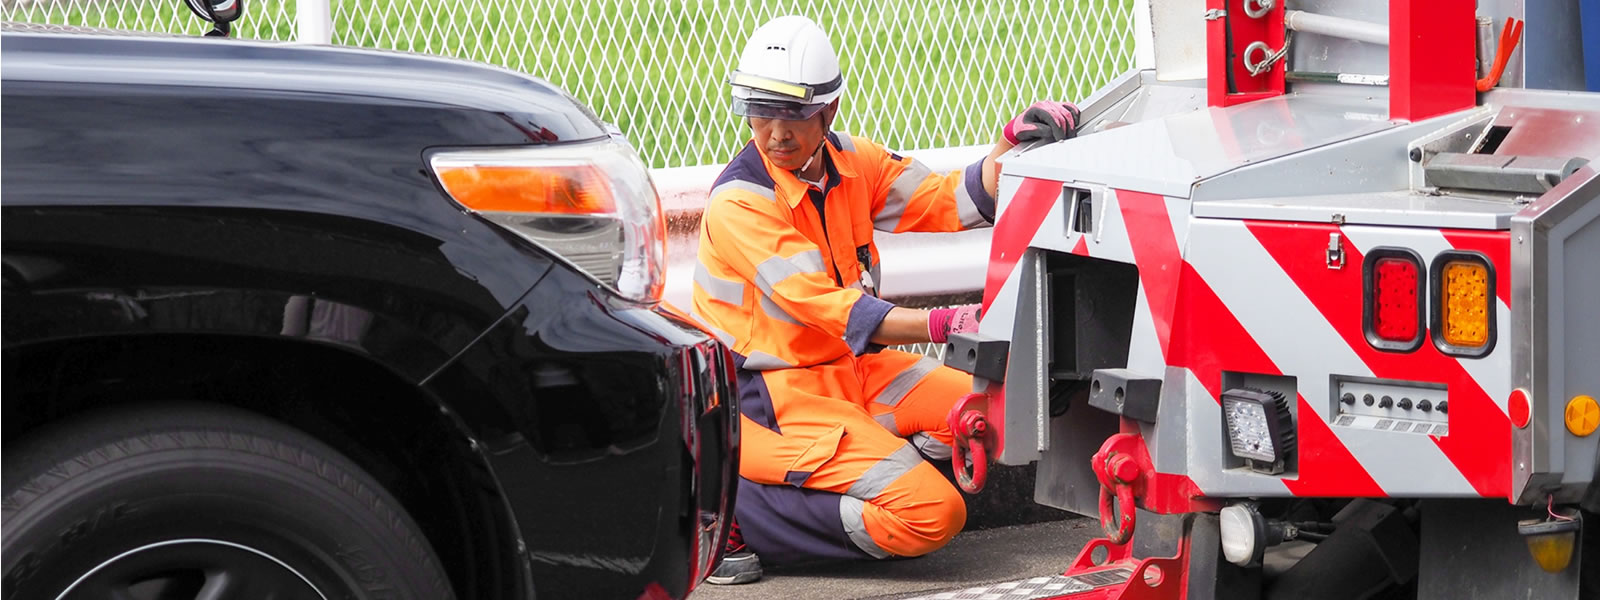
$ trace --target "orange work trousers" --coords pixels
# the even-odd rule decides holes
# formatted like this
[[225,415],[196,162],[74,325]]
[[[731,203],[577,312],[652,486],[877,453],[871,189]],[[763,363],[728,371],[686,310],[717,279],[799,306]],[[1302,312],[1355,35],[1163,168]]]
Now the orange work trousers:
[[918,556],[943,547],[965,524],[966,508],[961,494],[928,459],[948,460],[953,439],[946,416],[952,405],[972,389],[972,376],[942,365],[935,359],[892,349],[808,367],[766,371],[739,370],[741,411],[744,416],[739,487],[735,512],[746,543],[769,565],[823,558],[880,558]]

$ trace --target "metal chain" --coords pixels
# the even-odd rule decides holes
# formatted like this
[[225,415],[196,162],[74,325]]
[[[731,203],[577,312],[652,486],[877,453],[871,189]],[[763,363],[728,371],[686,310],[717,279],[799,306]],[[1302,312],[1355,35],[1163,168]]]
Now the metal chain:
[[[1247,46],[1241,58],[1244,66],[1251,76],[1258,76],[1272,69],[1275,64],[1285,58],[1290,45],[1290,38],[1286,36],[1283,46],[1274,52],[1264,41],[1256,41]],[[1262,54],[1261,60],[1252,62],[1251,57],[1256,54]]]

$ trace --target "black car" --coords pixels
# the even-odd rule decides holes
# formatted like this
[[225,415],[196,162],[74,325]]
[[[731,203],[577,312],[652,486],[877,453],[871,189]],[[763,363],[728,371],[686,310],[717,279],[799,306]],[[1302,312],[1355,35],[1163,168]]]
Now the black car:
[[737,420],[728,350],[659,302],[665,231],[647,170],[623,138],[574,99],[543,81],[481,64],[400,53],[200,38],[81,34],[8,24],[2,34],[3,298],[3,598],[661,598],[686,596],[720,558],[737,470]]

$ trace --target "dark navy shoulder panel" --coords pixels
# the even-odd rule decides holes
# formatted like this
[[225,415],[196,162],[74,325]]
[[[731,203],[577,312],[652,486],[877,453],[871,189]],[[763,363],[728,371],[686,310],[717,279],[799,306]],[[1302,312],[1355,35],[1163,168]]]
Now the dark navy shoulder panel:
[[775,182],[766,169],[759,152],[753,142],[748,142],[734,158],[728,164],[713,184],[713,188],[729,182],[739,181],[746,182],[770,189],[775,187]]

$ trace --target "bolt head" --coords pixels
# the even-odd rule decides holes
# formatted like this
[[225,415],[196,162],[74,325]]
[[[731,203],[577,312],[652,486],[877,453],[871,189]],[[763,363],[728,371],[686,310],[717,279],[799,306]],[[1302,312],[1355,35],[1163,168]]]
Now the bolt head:
[[1130,483],[1138,478],[1140,469],[1133,459],[1125,455],[1117,455],[1110,460],[1109,471],[1113,478],[1124,483]]

